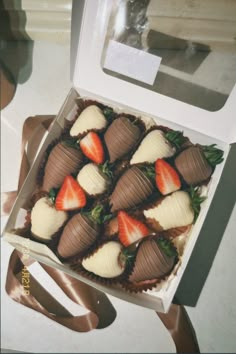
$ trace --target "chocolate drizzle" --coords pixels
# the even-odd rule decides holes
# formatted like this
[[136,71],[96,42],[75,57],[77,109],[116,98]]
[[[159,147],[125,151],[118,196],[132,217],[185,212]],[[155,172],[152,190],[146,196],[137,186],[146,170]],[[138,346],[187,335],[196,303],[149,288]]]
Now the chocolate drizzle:
[[211,167],[204,156],[203,152],[200,147],[195,146],[188,148],[182,152],[176,157],[175,161],[175,165],[178,170],[186,182],[190,185],[196,185],[208,179],[211,175],[213,171],[212,167]]
[[62,184],[64,179],[66,176],[77,172],[79,168],[83,161],[83,156],[80,150],[67,146],[62,143],[58,143],[52,150],[48,158],[45,168],[45,172],[43,180],[43,184],[42,189],[49,192],[51,188],[58,188]]
[[89,248],[96,240],[99,234],[100,229],[99,225],[91,221],[89,217],[85,215],[81,214],[75,214],[66,225],[63,232],[59,242],[57,250],[59,254],[62,258],[67,258],[72,257],[89,249]]
[[120,177],[110,198],[111,209],[112,213],[121,209],[126,209],[134,207],[139,204],[145,201],[152,193],[154,189],[152,182],[148,178],[138,167],[134,166],[130,168]]

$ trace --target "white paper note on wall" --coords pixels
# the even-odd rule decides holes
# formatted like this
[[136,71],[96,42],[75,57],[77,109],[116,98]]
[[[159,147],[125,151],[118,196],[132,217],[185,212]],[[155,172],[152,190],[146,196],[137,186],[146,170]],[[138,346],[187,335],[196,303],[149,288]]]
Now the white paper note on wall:
[[161,57],[154,55],[118,42],[110,39],[107,50],[104,64],[104,68],[108,69],[115,72],[143,82],[148,84],[153,85],[157,73],[161,62]]

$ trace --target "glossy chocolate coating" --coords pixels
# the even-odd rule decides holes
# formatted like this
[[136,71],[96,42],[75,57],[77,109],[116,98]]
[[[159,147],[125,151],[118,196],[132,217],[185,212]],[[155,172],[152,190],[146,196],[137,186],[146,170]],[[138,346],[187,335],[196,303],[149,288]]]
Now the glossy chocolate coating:
[[138,250],[133,271],[129,278],[130,282],[138,282],[142,281],[155,279],[159,279],[170,273],[173,267],[175,262],[175,256],[170,257],[165,254],[158,245],[155,239],[147,240],[143,241]]
[[100,229],[98,225],[90,220],[87,216],[80,214],[75,214],[66,225],[63,232],[58,245],[58,252],[61,257],[66,258],[71,257],[82,252],[86,251],[95,241],[99,233]]
[[207,161],[205,157],[203,152],[200,147],[193,146],[185,150],[179,154],[175,160],[176,167],[186,182],[190,185],[196,185],[206,180],[211,176],[212,172],[212,168]]
[[61,186],[65,177],[73,173],[77,172],[83,160],[83,156],[80,150],[75,149],[67,146],[59,142],[52,150],[48,158],[45,168],[45,170],[42,189],[49,192],[51,188],[57,188]]
[[146,175],[138,168],[138,167],[134,166],[130,168],[120,177],[110,198],[110,204],[112,205],[111,210],[113,212],[118,210],[123,209],[131,208],[141,203],[147,199],[152,193],[154,189],[153,185]]
[[133,148],[137,142],[141,134],[141,132],[138,126],[133,124],[128,118],[124,117],[120,117],[113,121],[113,122],[107,130],[104,136],[104,138],[108,151],[110,159],[110,162],[114,163],[113,162],[118,159],[130,152]]

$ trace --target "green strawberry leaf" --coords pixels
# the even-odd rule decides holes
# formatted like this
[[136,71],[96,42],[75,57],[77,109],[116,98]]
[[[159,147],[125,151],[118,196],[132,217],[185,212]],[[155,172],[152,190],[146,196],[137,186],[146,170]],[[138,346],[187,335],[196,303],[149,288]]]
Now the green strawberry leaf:
[[61,142],[68,147],[70,147],[76,149],[80,149],[78,138],[74,137],[69,137],[65,139]]
[[169,240],[161,236],[156,239],[156,241],[158,245],[165,254],[169,257],[177,257],[178,254],[176,249],[172,242]]
[[136,118],[132,121],[130,122],[134,125],[138,125],[140,122],[140,118],[138,117],[134,117]]
[[96,223],[100,224],[102,223],[102,219],[103,207],[102,205],[98,205],[93,209],[92,209],[90,213],[91,217]]
[[186,140],[187,139],[183,136],[183,132],[179,131],[170,130],[165,134],[165,138],[178,149],[180,149],[180,148]]
[[199,187],[193,188],[195,187],[191,186],[190,187],[188,191],[189,194],[191,199],[191,205],[194,212],[194,223],[195,223],[197,219],[201,209],[201,204],[206,198],[199,195]]
[[98,204],[90,211],[83,212],[83,214],[87,216],[94,222],[100,225],[104,223],[104,222],[109,220],[114,216],[111,214],[106,214],[106,212],[103,206],[104,205]]
[[49,192],[49,198],[53,204],[54,204],[58,193],[60,188],[51,188]]
[[122,251],[121,255],[122,259],[127,266],[130,267],[131,267],[135,259],[136,254],[137,253],[132,251],[128,248],[124,248]]
[[216,147],[216,144],[212,144],[212,145],[207,146],[202,146],[202,147],[205,157],[211,166],[214,167],[218,164],[219,164],[224,160],[223,156],[224,152],[220,149]]
[[112,121],[115,115],[115,114],[112,108],[108,107],[106,107],[103,109],[103,113],[105,117],[108,121]]
[[144,174],[153,182],[155,181],[155,175],[156,177],[155,169],[154,165],[148,165],[144,166],[139,166],[139,167]]
[[103,222],[105,222],[111,220],[113,218],[113,214],[108,214],[103,217]]
[[109,161],[106,161],[104,164],[100,165],[99,166],[99,170],[106,176],[110,179],[113,179],[113,173],[111,169],[112,168],[112,164],[109,163]]

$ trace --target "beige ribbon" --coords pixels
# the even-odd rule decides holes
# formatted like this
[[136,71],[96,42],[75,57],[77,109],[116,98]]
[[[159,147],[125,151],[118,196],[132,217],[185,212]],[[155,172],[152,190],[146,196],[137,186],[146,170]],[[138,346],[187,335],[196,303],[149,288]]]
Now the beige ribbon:
[[200,350],[198,344],[196,335],[193,327],[184,306],[181,305],[171,304],[169,311],[167,314],[157,312],[157,314],[171,335],[173,340],[175,344],[177,353],[200,353]]
[[[90,312],[85,315],[79,316],[74,316],[70,313],[54,298],[44,289],[30,273],[28,267],[34,260],[29,258],[26,263],[22,254],[14,250],[10,258],[6,283],[6,290],[9,296],[14,300],[19,303],[43,314],[49,318],[77,332],[86,332],[96,328],[105,328],[113,322],[116,316],[116,312],[106,295],[82,282],[56,269],[40,264],[44,269],[56,282],[70,299],[76,303],[88,309]],[[199,349],[195,333],[187,314],[183,306],[172,304],[167,314],[157,313],[157,314],[169,332],[173,339],[176,347],[177,353],[199,353]],[[20,170],[18,190],[19,190],[28,172],[36,153],[40,142],[45,132],[49,127],[53,119],[53,116],[38,116],[29,118],[24,122],[22,137],[22,161]],[[4,193],[3,213],[8,214],[14,202],[17,192]],[[30,279],[30,294],[26,294],[22,281],[25,272],[28,272]]]
[[[52,320],[57,322],[72,330],[79,332],[87,332],[96,328],[104,328],[111,324],[116,319],[116,312],[106,295],[66,274],[53,268],[40,264],[44,269],[71,300],[89,310],[87,314],[79,316],[74,316],[69,312],[48,292],[46,291],[30,273],[28,269],[29,263],[29,258],[25,264],[24,260],[24,256],[15,250],[10,257],[6,282],[6,290],[9,296],[15,301],[23,305],[43,314]],[[29,293],[24,283],[23,279],[29,279]],[[30,259],[30,265],[35,261]]]
[[31,165],[35,157],[40,143],[44,135],[49,128],[53,120],[54,116],[40,116],[30,117],[25,120],[23,127],[22,133],[21,154],[21,162],[19,175],[18,182],[18,191],[1,192],[1,216],[8,215],[9,214],[14,203],[17,195],[29,171]]

